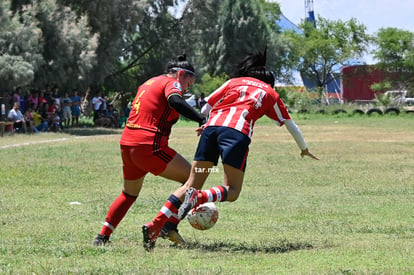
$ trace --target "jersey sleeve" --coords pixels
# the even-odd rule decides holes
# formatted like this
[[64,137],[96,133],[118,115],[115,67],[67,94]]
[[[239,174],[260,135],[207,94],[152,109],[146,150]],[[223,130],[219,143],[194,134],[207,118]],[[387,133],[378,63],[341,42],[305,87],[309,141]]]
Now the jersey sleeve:
[[166,85],[164,91],[165,97],[168,99],[171,95],[176,94],[180,96],[182,96],[182,89],[181,84],[177,81],[173,80],[175,81],[169,81]]
[[228,85],[230,81],[231,80],[228,80],[217,89],[211,94],[206,98],[207,103],[211,106],[213,106],[221,99],[228,89]]
[[275,91],[272,95],[273,97],[272,104],[268,109],[266,113],[266,115],[270,118],[275,121],[276,125],[281,126],[284,124],[285,120],[291,119],[287,109],[284,104],[282,100],[276,92]]

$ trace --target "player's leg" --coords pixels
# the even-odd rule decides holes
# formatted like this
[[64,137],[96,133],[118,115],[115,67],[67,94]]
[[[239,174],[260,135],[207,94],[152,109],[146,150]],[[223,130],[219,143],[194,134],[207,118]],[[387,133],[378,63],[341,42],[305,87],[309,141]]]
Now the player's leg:
[[[150,250],[154,247],[156,239],[158,233],[164,226],[171,217],[175,218],[175,223],[180,222],[177,215],[186,191],[188,187],[194,185],[194,183],[190,184],[188,180],[186,184],[176,190],[168,199],[151,223],[146,223],[143,227],[144,247],[146,250]],[[213,163],[217,163],[218,153],[214,150],[210,149],[203,145],[202,139],[206,139],[206,132],[210,132],[205,130],[202,135],[197,149],[196,156],[198,151],[208,151],[211,156],[212,154],[216,162],[205,163],[206,167],[212,167]],[[180,162],[176,161],[175,163],[171,161],[171,166],[167,167],[160,175],[170,178],[169,176],[173,174],[170,168],[175,168],[174,171],[176,174],[177,170],[174,166]],[[193,163],[193,167],[190,169],[189,176],[193,181],[195,177],[195,168],[197,164]],[[203,185],[205,178],[201,184],[200,182],[199,188]],[[203,177],[207,177],[209,173],[206,173]],[[171,171],[171,173],[166,174]]]
[[67,118],[67,127],[68,129],[71,125],[71,118],[72,116],[70,108],[68,111]]
[[109,238],[118,225],[124,217],[137,198],[141,189],[145,176],[135,180],[124,180],[124,185],[123,189],[121,193],[113,202],[110,206],[106,216],[105,221],[102,227],[101,231],[95,239],[94,242],[95,245],[105,245],[109,240]]
[[[161,237],[168,239],[173,242],[179,244],[185,244],[185,241],[178,232],[177,226],[180,221],[177,216],[178,210],[181,204],[180,198],[174,193],[169,196],[166,202],[153,220],[152,222],[143,225],[144,247],[148,250],[153,248],[157,237],[161,234]],[[180,154],[176,153],[172,160],[167,165],[165,169],[158,175],[165,178],[183,183],[187,180],[191,170],[191,166],[187,160],[183,158]]]
[[215,187],[210,189],[205,192],[201,192],[199,202],[200,203],[219,201],[236,201],[241,191],[244,177],[244,172],[246,168],[247,158],[249,150],[250,138],[238,131],[233,129],[228,128],[222,131],[218,137],[218,143],[220,148],[224,171],[224,185]]
[[63,110],[62,113],[62,123],[64,128],[67,128],[67,120],[66,116],[67,114],[65,110]]
[[178,211],[178,216],[179,220],[183,219],[191,208],[195,207],[196,204],[199,204],[197,198],[198,190],[202,188],[214,164],[214,161],[206,161],[194,160],[192,166],[190,175],[185,185],[175,191],[174,194],[183,200],[183,202]]
[[179,218],[182,219],[186,216],[190,209],[206,202],[227,201],[235,201],[238,197],[241,191],[248,152],[248,148],[251,140],[245,135],[234,129],[223,127],[218,128],[217,141],[223,164],[224,172],[224,183],[222,186],[218,186],[205,190],[199,191],[194,188],[189,188],[186,193],[183,203],[179,210]]
[[224,170],[224,184],[221,186],[216,186],[212,188],[205,190],[198,190],[190,186],[186,191],[184,201],[178,211],[178,217],[181,221],[192,208],[207,202],[220,202],[227,201],[231,202],[236,201],[241,191],[244,177],[244,172],[239,169],[227,164],[223,164]]
[[124,180],[122,192],[113,202],[110,206],[103,226],[100,233],[98,235],[94,240],[94,245],[104,245],[108,242],[111,235],[136,200],[141,190],[144,179],[147,172],[136,167],[133,161],[134,157],[137,152],[133,147],[121,146],[121,152],[123,164],[123,174]]
[[191,167],[190,163],[183,157],[178,153],[173,157],[173,158],[167,165],[165,169],[159,175],[159,176],[182,183],[183,185],[186,181],[190,173]]
[[[232,202],[237,200],[242,189],[242,186],[244,178],[244,171],[227,164],[223,164],[224,170],[224,186],[227,190],[227,194],[226,201]],[[213,202],[215,197],[213,195]],[[209,201],[208,199],[207,202]]]
[[[218,155],[214,155],[213,158],[215,162],[211,161],[194,161],[192,166],[180,155],[177,153],[173,159],[168,164],[165,170],[159,175],[169,179],[171,179],[186,183],[171,194],[167,201],[157,215],[149,225],[152,231],[158,231],[162,229],[168,220],[167,227],[170,226],[176,227],[180,220],[177,215],[185,195],[186,191],[189,187],[194,187],[198,189],[202,188],[203,185],[208,176],[208,173],[218,158]],[[200,151],[200,146],[199,144],[197,151]]]

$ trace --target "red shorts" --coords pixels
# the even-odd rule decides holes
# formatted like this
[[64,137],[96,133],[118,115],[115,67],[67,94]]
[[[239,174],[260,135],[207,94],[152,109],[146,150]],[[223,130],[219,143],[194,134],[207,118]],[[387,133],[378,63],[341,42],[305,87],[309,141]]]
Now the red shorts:
[[161,173],[165,170],[168,163],[174,158],[177,153],[176,151],[166,145],[159,148],[155,151],[153,149],[153,145],[147,144],[142,144],[144,145],[132,146],[121,145],[121,153],[123,164],[123,178],[127,180],[135,180],[144,176],[149,172],[155,175],[159,175]]

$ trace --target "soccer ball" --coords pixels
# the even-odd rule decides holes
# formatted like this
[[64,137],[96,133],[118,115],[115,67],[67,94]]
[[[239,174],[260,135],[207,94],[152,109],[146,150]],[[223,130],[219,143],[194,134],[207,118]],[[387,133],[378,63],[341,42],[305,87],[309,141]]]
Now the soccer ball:
[[196,229],[201,230],[206,230],[212,228],[216,223],[218,219],[218,210],[216,206],[213,202],[208,202],[190,210],[187,216],[187,218],[191,226]]

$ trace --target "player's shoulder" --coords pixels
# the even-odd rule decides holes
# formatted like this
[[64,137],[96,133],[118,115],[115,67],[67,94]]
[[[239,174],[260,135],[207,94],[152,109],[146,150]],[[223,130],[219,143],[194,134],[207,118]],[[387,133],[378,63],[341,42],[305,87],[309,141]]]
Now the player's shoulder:
[[235,85],[245,85],[250,86],[255,88],[259,88],[265,90],[272,90],[273,88],[268,84],[258,79],[251,77],[240,77],[236,78],[232,78],[230,84]]
[[151,78],[147,80],[143,83],[143,86],[150,86],[156,84],[162,83],[166,81],[166,76],[162,75],[158,75],[160,76],[156,76]]
[[165,88],[166,86],[167,90],[171,90],[171,92],[173,92],[177,93],[182,94],[183,90],[181,85],[180,82],[173,78],[169,77],[168,78],[170,79],[166,80]]

